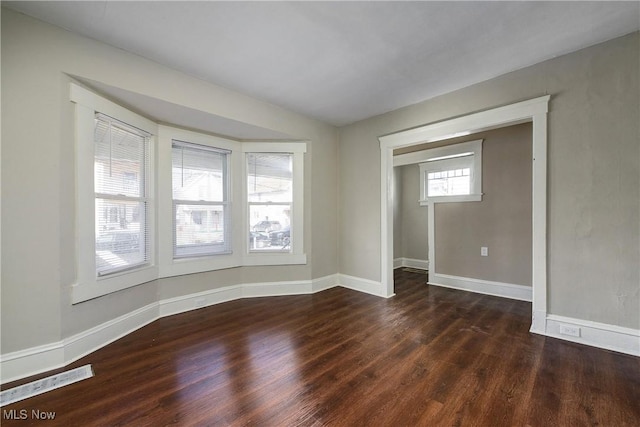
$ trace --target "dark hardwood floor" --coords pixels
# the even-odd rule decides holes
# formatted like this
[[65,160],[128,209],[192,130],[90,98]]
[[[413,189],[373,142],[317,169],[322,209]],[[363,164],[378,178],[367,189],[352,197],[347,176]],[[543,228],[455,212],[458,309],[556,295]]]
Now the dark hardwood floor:
[[[337,287],[314,295],[247,299],[222,304],[158,320],[65,368],[92,363],[95,377],[3,408],[2,426],[50,425],[73,426],[161,426],[166,425],[245,426],[640,426],[640,359],[634,357],[529,334],[531,304],[425,285],[426,275],[396,270],[396,297],[387,300]],[[55,421],[9,420],[4,415],[11,410],[55,411]]]

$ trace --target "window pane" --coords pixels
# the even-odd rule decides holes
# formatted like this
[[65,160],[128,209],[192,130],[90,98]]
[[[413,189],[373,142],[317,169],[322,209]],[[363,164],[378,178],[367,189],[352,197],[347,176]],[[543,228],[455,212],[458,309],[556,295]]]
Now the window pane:
[[96,223],[96,265],[98,274],[102,275],[111,271],[123,269],[149,262],[147,239],[148,234],[145,221],[146,213],[146,203],[137,201],[96,198],[95,207]]
[[247,158],[248,196],[248,202],[292,202],[293,155],[287,153],[248,153]]
[[[172,181],[174,205],[174,257],[203,256],[230,252],[231,246],[229,210],[226,206],[228,174],[227,151],[180,141],[174,141],[172,151]],[[200,203],[182,203],[188,201]]]
[[462,195],[466,195],[470,194],[471,188],[470,189],[471,182],[469,173],[470,169],[468,168],[462,169],[443,171],[441,175],[437,173],[433,175],[440,178],[431,178],[431,174],[427,174],[428,190],[427,197],[445,196]]
[[95,202],[95,238],[96,272],[100,276],[147,263],[150,259],[149,255],[146,199],[146,176],[149,158],[148,153],[149,140],[146,134],[126,124],[98,113],[95,117],[94,140],[94,186],[96,195]]
[[94,134],[95,146],[94,172],[95,178],[95,193],[137,197],[144,196],[144,179],[146,155],[146,137],[124,128],[113,122],[96,118]]
[[468,176],[464,176],[460,177],[453,178],[448,180],[449,188],[449,195],[465,195],[470,194],[470,180]]
[[290,232],[291,204],[268,205],[252,204],[249,207],[249,224],[250,228],[249,233],[249,249],[253,251],[255,250],[276,251],[291,251]]
[[178,257],[195,256],[228,252],[230,247],[229,242],[229,237],[226,232],[225,225],[226,214],[224,205],[203,205],[175,204],[175,230],[174,255]]
[[197,148],[197,146],[174,143],[172,154],[172,176],[173,198],[178,200],[222,202],[226,200],[226,175],[227,153],[215,151],[204,148]]

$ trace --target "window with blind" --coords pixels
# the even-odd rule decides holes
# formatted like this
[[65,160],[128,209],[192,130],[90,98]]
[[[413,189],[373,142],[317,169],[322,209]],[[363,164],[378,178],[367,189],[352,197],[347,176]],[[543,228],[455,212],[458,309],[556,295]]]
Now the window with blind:
[[294,208],[293,203],[293,153],[247,153],[246,158],[247,166],[247,196],[249,221],[248,240],[249,252],[292,252],[292,213]]
[[229,201],[229,151],[176,140],[172,140],[172,147],[173,238],[173,258],[198,257],[219,254],[227,254],[231,252],[231,220]]
[[95,210],[95,251],[96,273],[99,277],[149,264],[150,259],[149,224],[148,218],[149,134],[127,124],[96,112],[94,134],[94,168]]
[[70,87],[70,99],[75,105],[75,134],[77,262],[77,282],[72,285],[72,300],[75,304],[160,278],[243,266],[307,264],[304,248],[304,156],[307,142],[241,142],[158,124],[73,83]]

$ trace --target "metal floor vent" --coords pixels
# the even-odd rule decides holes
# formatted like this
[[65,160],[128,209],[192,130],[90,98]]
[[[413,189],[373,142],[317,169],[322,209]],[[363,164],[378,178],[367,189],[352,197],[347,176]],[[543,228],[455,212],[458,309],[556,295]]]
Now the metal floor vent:
[[84,366],[67,371],[25,384],[0,392],[0,407],[38,395],[94,376],[91,365],[84,365]]

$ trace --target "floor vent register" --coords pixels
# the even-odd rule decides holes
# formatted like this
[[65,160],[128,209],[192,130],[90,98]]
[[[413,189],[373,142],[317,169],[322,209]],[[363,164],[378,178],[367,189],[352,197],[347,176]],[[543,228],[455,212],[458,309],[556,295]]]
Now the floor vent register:
[[94,376],[91,365],[86,365],[81,367],[70,370],[22,385],[0,392],[0,407],[38,395],[43,393],[75,383]]

